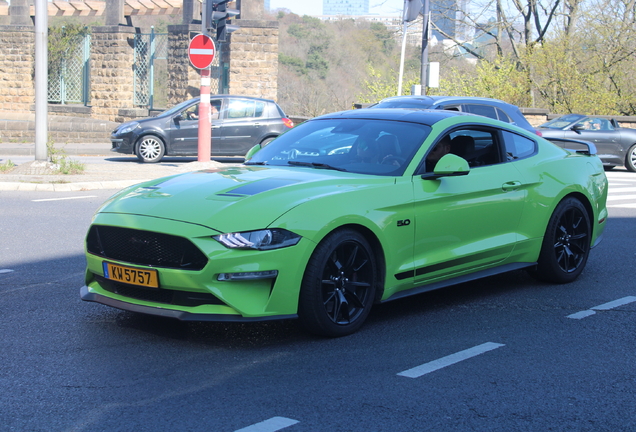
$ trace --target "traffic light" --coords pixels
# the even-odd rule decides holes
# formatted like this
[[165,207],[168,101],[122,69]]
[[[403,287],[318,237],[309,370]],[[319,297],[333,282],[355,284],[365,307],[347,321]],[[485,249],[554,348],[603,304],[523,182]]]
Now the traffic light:
[[216,40],[224,43],[227,39],[227,34],[231,33],[239,29],[239,26],[228,24],[227,21],[240,14],[239,10],[227,8],[227,4],[231,0],[224,0],[220,1],[216,0],[208,0],[208,8],[210,19],[209,18],[210,27],[216,30]]
[[419,15],[421,10],[423,6],[423,0],[408,0],[405,3],[405,8],[403,16],[403,21],[410,22],[416,20]]

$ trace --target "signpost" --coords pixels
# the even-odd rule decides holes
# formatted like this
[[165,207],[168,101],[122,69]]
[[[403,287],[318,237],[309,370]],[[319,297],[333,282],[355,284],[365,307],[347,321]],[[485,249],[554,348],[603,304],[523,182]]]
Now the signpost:
[[198,114],[198,162],[209,161],[211,156],[211,137],[210,94],[211,74],[209,68],[215,56],[216,52],[214,41],[208,36],[204,34],[197,34],[190,42],[188,50],[189,59],[191,63],[195,68],[200,69],[201,78],[199,111]]

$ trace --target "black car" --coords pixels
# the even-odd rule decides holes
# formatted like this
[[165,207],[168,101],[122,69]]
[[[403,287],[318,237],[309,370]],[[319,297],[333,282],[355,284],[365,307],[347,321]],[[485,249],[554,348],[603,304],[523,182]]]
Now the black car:
[[438,96],[412,95],[405,95],[386,98],[368,108],[405,108],[428,109],[442,109],[470,113],[483,116],[513,124],[534,133],[540,134],[526,119],[517,106],[502,101],[497,99],[472,97]]
[[[273,100],[248,97],[225,95],[213,95],[210,99],[212,135],[211,156],[244,156],[250,148],[257,144],[263,146],[285,131],[293,127],[293,123]],[[164,156],[196,156],[198,151],[198,119],[199,97],[178,104],[154,117],[123,123],[111,133],[112,151],[127,154],[134,154],[143,162],[151,163],[160,161]]]
[[[595,144],[598,154],[606,169],[611,169],[616,166],[624,165],[630,172],[636,172],[636,130],[628,128],[621,128],[616,120],[602,117],[588,116],[577,114],[568,114],[552,120],[540,126],[543,137],[549,140],[553,138],[584,140]],[[554,143],[563,146],[559,141]]]

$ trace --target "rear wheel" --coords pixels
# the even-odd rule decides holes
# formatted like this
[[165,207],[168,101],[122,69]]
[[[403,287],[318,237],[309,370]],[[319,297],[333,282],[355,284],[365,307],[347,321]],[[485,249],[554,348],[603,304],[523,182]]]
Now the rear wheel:
[[299,302],[299,319],[304,328],[309,332],[323,336],[338,337],[352,334],[360,328],[367,317],[373,304],[377,279],[376,261],[371,247],[364,237],[354,230],[344,229],[332,233],[319,244],[312,256],[306,269],[301,288]]
[[636,144],[633,144],[628,151],[626,156],[625,165],[627,169],[628,170],[632,172],[636,172]]
[[158,137],[151,135],[147,135],[142,137],[136,147],[135,152],[136,155],[141,162],[148,163],[155,163],[161,160],[165,153],[165,147],[163,141]]
[[571,197],[563,200],[556,208],[548,224],[544,238],[537,266],[532,272],[536,278],[547,282],[558,283],[566,283],[574,281],[584,269],[589,254],[591,241],[591,227],[587,211],[581,202]]

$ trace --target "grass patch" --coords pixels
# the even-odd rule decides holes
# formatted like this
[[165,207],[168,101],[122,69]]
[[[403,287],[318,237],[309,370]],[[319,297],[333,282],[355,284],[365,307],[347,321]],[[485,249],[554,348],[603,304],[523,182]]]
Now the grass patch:
[[12,170],[16,165],[11,160],[7,160],[7,161],[1,164],[0,165],[0,172],[5,173],[6,173]]
[[56,149],[52,141],[48,141],[47,144],[47,148],[50,161],[57,167],[57,172],[61,174],[82,174],[85,169],[85,165],[82,163],[68,158],[68,157],[64,149]]

